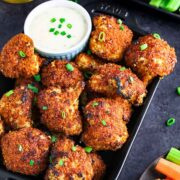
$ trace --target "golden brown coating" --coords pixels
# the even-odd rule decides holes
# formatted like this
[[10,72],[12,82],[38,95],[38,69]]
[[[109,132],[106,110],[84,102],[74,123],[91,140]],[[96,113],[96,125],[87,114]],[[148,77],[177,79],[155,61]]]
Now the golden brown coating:
[[[66,61],[58,60],[56,60],[52,62],[47,66],[42,69],[42,81],[43,85],[47,87],[52,86],[53,86],[64,88],[75,87],[78,82],[83,81],[83,76],[79,70],[76,66],[75,63]],[[73,66],[73,71],[69,71],[66,67],[67,64],[69,64]]]
[[9,40],[5,45],[2,50],[0,56],[0,69],[3,75],[10,78],[29,77],[30,77],[38,73],[41,65],[42,64],[42,60],[38,55],[34,54],[34,45],[32,39],[30,38],[26,35],[21,33],[16,35]]
[[5,133],[5,130],[4,123],[1,118],[1,115],[0,118],[0,140],[1,138]]
[[[130,67],[135,72],[144,83],[146,85],[150,83],[154,77],[160,76],[161,77],[165,76],[171,73],[173,70],[177,61],[175,52],[174,48],[170,47],[170,46],[167,42],[162,39],[155,38],[153,35],[147,35],[143,37],[140,37],[136,43],[131,45],[128,49],[125,55],[125,59],[126,65]],[[147,44],[147,48],[143,50],[141,50],[140,46],[145,44]]]
[[98,66],[104,64],[104,63],[92,55],[89,55],[85,53],[81,53],[76,57],[75,62],[80,70],[83,71],[88,71],[92,72],[96,70]]
[[10,95],[8,95],[9,92],[3,95],[3,96],[0,101],[0,114],[2,117],[5,123],[12,129],[18,129],[26,127],[30,127],[32,126],[31,113],[32,102],[33,100],[34,94],[31,90],[26,87],[28,86],[22,86],[18,87],[13,90],[11,90],[12,94]]
[[17,131],[13,131],[6,134],[2,137],[1,141],[3,160],[4,158],[4,164],[8,170],[28,175],[36,175],[43,171],[47,166],[50,141],[49,137],[39,130],[34,128],[24,128]]
[[146,95],[146,89],[142,81],[129,69],[123,69],[125,68],[119,65],[109,63],[104,65],[100,66],[99,67],[96,73],[97,74],[92,75],[89,81],[88,80],[88,85],[91,91],[97,92],[109,97],[118,96],[120,96],[126,99],[131,103],[135,105],[140,105],[143,103],[143,99]]
[[[130,44],[132,40],[133,34],[131,30],[125,25],[123,24],[119,24],[117,19],[113,17],[105,15],[98,15],[100,16],[96,16],[93,18],[93,22],[95,29],[91,34],[90,42],[89,46],[91,51],[98,56],[103,59],[111,62],[116,62],[121,60],[126,49]],[[99,38],[103,32],[104,34],[104,40],[100,42]]]
[[90,156],[93,169],[94,175],[93,180],[102,180],[106,169],[106,166],[101,157],[101,156],[95,153],[90,153],[89,156]]
[[[93,177],[93,169],[91,163],[91,159],[86,153],[83,148],[79,146],[75,146],[74,142],[71,140],[66,138],[62,138],[57,141],[52,148],[51,157],[52,162],[49,168],[46,173],[45,180],[55,180],[59,179],[68,180],[74,179],[75,180],[91,180]],[[72,150],[74,146],[75,150]]]
[[82,140],[86,145],[92,147],[94,151],[95,150],[116,150],[120,148],[126,141],[128,137],[128,132],[125,124],[122,119],[123,111],[122,109],[116,101],[112,99],[98,98],[88,103],[84,110],[85,115],[86,119],[86,126],[85,130],[82,135]]
[[78,101],[79,96],[82,91],[84,87],[84,84],[80,83],[79,83],[76,88],[70,88],[65,90],[67,91],[63,92],[60,88],[54,87],[50,87],[41,91],[38,96],[38,106],[42,115],[41,116],[41,120],[44,125],[50,130],[56,132],[61,132],[67,135],[78,135],[81,133],[82,129],[82,125],[80,113],[78,109],[79,99]]

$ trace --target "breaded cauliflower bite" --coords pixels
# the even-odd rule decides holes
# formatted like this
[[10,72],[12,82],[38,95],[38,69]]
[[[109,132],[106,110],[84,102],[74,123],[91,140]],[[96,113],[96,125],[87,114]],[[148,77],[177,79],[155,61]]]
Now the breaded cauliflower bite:
[[[145,35],[147,36],[140,37],[137,41],[137,42],[131,45],[128,49],[125,55],[125,59],[126,65],[130,67],[139,77],[144,83],[146,85],[147,85],[151,82],[153,78],[158,76],[162,77],[167,75],[171,73],[173,70],[177,61],[175,52],[174,48],[170,47],[170,46],[167,42],[162,39],[158,38],[154,35]],[[144,46],[145,48],[142,47]]]
[[7,169],[12,171],[28,175],[36,175],[42,172],[47,166],[50,141],[49,137],[39,130],[34,128],[24,128],[17,131],[13,131],[6,134],[1,138],[2,153],[4,161],[3,162]]
[[96,16],[93,18],[93,22],[95,30],[91,33],[90,42],[89,46],[91,51],[98,56],[103,59],[110,62],[116,62],[121,60],[126,49],[131,43],[133,35],[132,31],[125,25],[119,20],[113,17],[105,15],[98,15],[100,16]]
[[4,123],[1,118],[1,115],[0,118],[0,140],[1,138],[5,133],[5,130]]
[[131,103],[134,105],[140,105],[143,103],[143,99],[146,95],[146,88],[142,81],[129,69],[126,69],[126,68],[119,65],[113,64],[108,63],[99,67],[95,74],[91,76],[91,77],[88,82],[88,86],[91,91],[96,92],[109,97],[118,96],[122,97],[126,99]]
[[41,120],[44,125],[51,131],[65,133],[63,134],[70,135],[78,135],[81,133],[82,129],[82,125],[80,113],[78,109],[79,101],[79,96],[82,91],[84,87],[84,83],[78,83],[77,87],[75,88],[70,88],[63,92],[60,88],[54,87],[50,87],[41,91],[38,96],[38,106],[40,110],[41,114]]
[[89,55],[85,53],[81,53],[76,57],[75,62],[80,70],[83,71],[88,71],[92,72],[96,70],[98,66],[104,64],[104,63],[92,55]]
[[42,65],[42,60],[38,55],[34,54],[34,45],[32,39],[30,38],[26,35],[21,33],[16,35],[9,40],[5,45],[2,50],[0,56],[0,69],[3,75],[10,78],[29,77],[30,77],[38,73],[40,69],[41,63]]
[[76,63],[66,61],[64,60],[55,60],[48,65],[42,69],[42,82],[45,87],[53,86],[64,88],[75,87],[78,82],[83,81],[83,76],[75,64]]
[[75,146],[74,142],[72,140],[65,138],[61,138],[56,142],[52,148],[51,157],[51,163],[46,173],[45,180],[55,180],[59,179],[68,180],[74,179],[75,180],[81,180],[86,179],[84,180],[89,180],[93,179],[93,169],[91,163],[91,159],[88,154],[86,154],[85,150],[81,147],[77,145]]
[[91,159],[91,163],[93,168],[94,175],[93,180],[102,180],[105,173],[106,167],[106,166],[101,157],[101,156],[95,153],[90,153],[89,155]]
[[123,111],[122,109],[116,101],[112,99],[98,98],[88,103],[84,110],[84,112],[86,119],[85,129],[82,135],[82,140],[86,145],[92,147],[94,151],[95,150],[116,150],[120,148],[126,141],[128,137],[128,132],[125,124],[122,119]]
[[31,114],[32,100],[33,102],[34,93],[26,86],[21,86],[14,89],[15,90],[10,90],[10,91],[4,94],[0,101],[0,114],[2,117],[5,123],[12,129],[18,129],[26,127],[31,127],[32,125]]

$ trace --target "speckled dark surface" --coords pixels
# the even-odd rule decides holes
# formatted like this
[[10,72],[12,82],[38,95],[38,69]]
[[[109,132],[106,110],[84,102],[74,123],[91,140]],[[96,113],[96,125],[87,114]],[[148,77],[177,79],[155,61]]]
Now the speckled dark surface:
[[[180,147],[180,97],[176,93],[176,87],[180,85],[180,63],[178,62],[175,69],[174,73],[167,77],[162,80],[146,115],[143,123],[132,148],[128,158],[126,162],[121,175],[118,179],[125,180],[134,180],[138,179],[143,171],[148,165],[152,161],[165,152],[172,146]],[[145,11],[141,6],[141,8],[133,7],[134,8],[129,10],[136,13],[137,21],[141,26],[145,30],[151,32],[158,32],[165,39],[174,47],[175,47],[178,59],[180,60],[180,21],[174,20],[149,11]],[[29,4],[23,5],[11,5],[0,2],[0,49],[6,41],[13,35],[23,31],[23,27],[24,21],[26,17],[30,10],[38,4],[45,1],[41,0],[34,0],[34,2]],[[171,127],[166,127],[165,124],[166,120],[170,117],[174,117],[176,120],[176,124]]]

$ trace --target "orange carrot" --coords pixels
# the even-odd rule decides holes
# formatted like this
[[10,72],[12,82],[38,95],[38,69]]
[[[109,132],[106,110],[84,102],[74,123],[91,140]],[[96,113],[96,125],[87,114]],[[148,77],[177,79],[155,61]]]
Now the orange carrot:
[[180,180],[180,165],[175,164],[162,158],[160,158],[155,168],[155,169],[169,178],[175,180]]

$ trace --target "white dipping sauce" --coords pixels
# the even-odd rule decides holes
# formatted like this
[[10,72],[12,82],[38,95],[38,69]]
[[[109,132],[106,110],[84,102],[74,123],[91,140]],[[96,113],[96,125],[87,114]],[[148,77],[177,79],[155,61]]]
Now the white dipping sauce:
[[[34,18],[29,26],[29,36],[33,39],[35,46],[35,47],[39,47],[44,49],[48,51],[56,53],[65,51],[71,48],[81,41],[85,35],[87,31],[87,23],[83,15],[78,12],[77,11],[70,8],[64,7],[52,7],[40,13]],[[60,21],[61,17],[62,18],[66,20],[64,22]],[[66,26],[70,23],[69,28]],[[60,24],[61,28],[58,28]],[[55,22],[52,20],[56,20]],[[64,32],[66,33],[64,36]],[[52,31],[54,32],[49,32]]]

